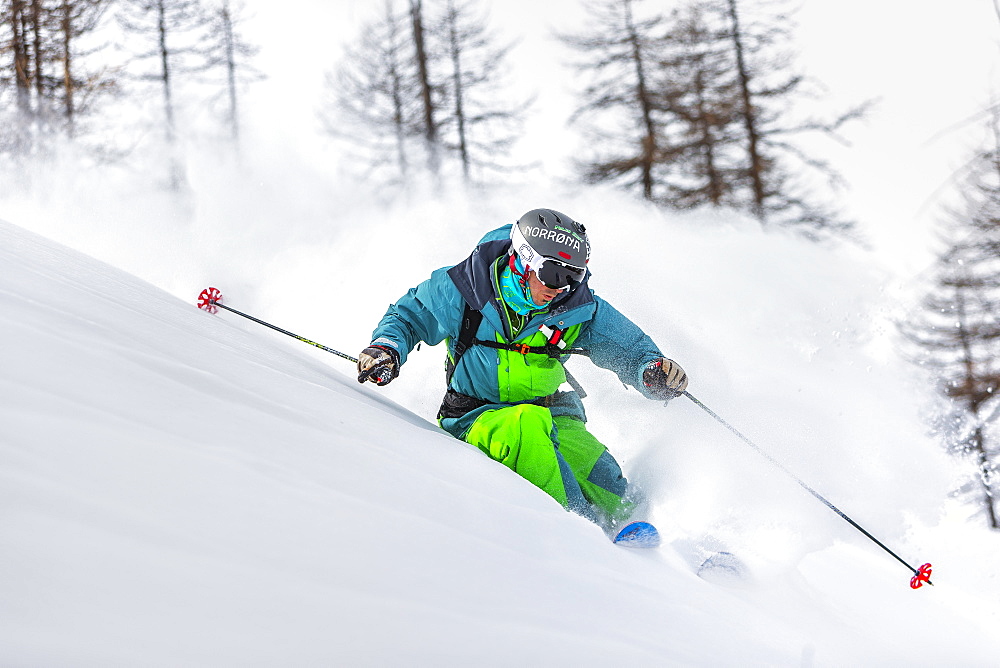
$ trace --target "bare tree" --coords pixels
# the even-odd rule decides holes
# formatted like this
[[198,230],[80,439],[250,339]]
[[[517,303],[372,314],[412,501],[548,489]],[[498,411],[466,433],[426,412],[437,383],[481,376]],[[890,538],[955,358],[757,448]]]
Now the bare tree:
[[388,182],[397,185],[405,183],[411,167],[411,155],[418,147],[411,146],[415,136],[424,137],[416,77],[412,71],[409,51],[411,44],[407,31],[407,18],[396,11],[393,0],[384,0],[383,17],[362,27],[363,42],[347,49],[336,72],[328,73],[326,87],[328,102],[319,115],[324,128],[330,135],[350,142],[362,150],[355,163],[368,164],[372,170],[381,171],[390,168]]
[[89,56],[99,51],[103,47],[83,48],[79,46],[81,39],[97,30],[112,0],[60,0],[56,9],[59,56],[62,66],[61,71],[62,87],[61,114],[67,136],[74,138],[78,133],[79,119],[90,112],[98,99],[114,95],[118,92],[117,71],[107,66],[97,69],[85,67],[82,62]]
[[682,209],[706,204],[743,208],[745,198],[741,194],[743,167],[737,86],[727,45],[728,34],[709,19],[703,6],[692,4],[675,9],[669,19],[665,53],[659,65],[657,91],[663,106],[676,121],[664,127],[672,139],[662,143],[671,149],[656,156],[668,171],[665,196],[660,202]]
[[103,44],[84,45],[85,39],[99,28],[110,0],[7,0],[0,4],[0,52],[9,57],[0,66],[0,95],[13,88],[15,101],[11,122],[5,124],[11,131],[4,139],[4,148],[19,155],[39,154],[60,131],[72,139],[78,134],[79,119],[90,111],[96,103],[116,90],[114,71],[105,66],[99,68],[89,65],[88,60],[103,50]]
[[440,169],[440,144],[438,134],[438,125],[435,115],[438,105],[431,77],[431,61],[433,56],[428,47],[424,22],[423,0],[409,0],[415,63],[423,113],[422,128],[427,155],[428,172],[436,176]]
[[224,85],[227,108],[225,120],[234,143],[238,143],[240,136],[240,121],[239,96],[241,83],[263,79],[259,71],[252,67],[250,60],[259,53],[259,48],[246,42],[240,31],[242,20],[243,4],[232,6],[229,0],[222,0],[221,4],[210,10],[207,37],[207,46],[204,50],[206,57],[205,67],[209,69],[220,69],[224,71]]
[[9,59],[3,82],[5,90],[14,89],[14,109],[9,127],[11,128],[6,143],[9,150],[16,155],[25,155],[30,151],[31,141],[31,127],[34,122],[35,113],[32,106],[30,54],[28,38],[25,29],[29,22],[25,0],[6,0],[3,6],[3,26],[6,32],[4,43],[4,50]]
[[[523,111],[530,103],[513,100],[504,89],[504,63],[510,47],[495,47],[486,22],[472,2],[442,1],[442,10],[428,18],[426,5],[418,0],[410,0],[404,13],[397,11],[394,0],[385,0],[381,18],[364,26],[358,43],[347,49],[338,69],[326,78],[329,102],[319,114],[326,130],[333,136],[350,140],[352,144],[362,149],[362,160],[381,173],[390,164],[392,183],[403,183],[420,173],[429,174],[437,184],[443,178],[446,159],[455,158],[467,183],[473,180],[473,170],[505,170],[503,159],[518,136]],[[413,171],[422,154],[426,168],[422,173]]]
[[501,78],[504,62],[511,47],[496,47],[491,40],[486,19],[476,15],[473,3],[447,0],[444,15],[435,32],[450,70],[450,77],[440,86],[446,100],[441,106],[443,112],[439,128],[444,148],[458,157],[465,183],[472,182],[472,168],[510,169],[500,162],[518,137],[525,109],[531,104],[527,101],[498,102],[512,97],[504,93]]
[[52,36],[52,8],[39,0],[11,0],[4,10],[5,23],[11,34],[6,47],[13,57],[10,73],[5,79],[13,81],[16,92],[16,107],[12,147],[20,155],[36,154],[43,150],[53,119],[53,98],[59,81],[54,75],[55,48]]
[[804,152],[791,138],[806,133],[819,133],[840,141],[838,132],[846,122],[864,117],[869,103],[856,106],[831,119],[813,118],[798,119],[791,109],[805,97],[805,85],[811,81],[792,69],[792,58],[788,47],[792,25],[791,14],[782,7],[783,0],[764,8],[763,15],[755,20],[747,20],[739,0],[698,0],[706,2],[710,9],[726,15],[734,65],[738,80],[740,113],[743,125],[746,160],[745,176],[752,194],[751,211],[762,223],[772,222],[796,226],[809,236],[818,237],[830,233],[849,234],[854,224],[841,218],[830,204],[823,204],[804,192],[809,188],[796,183],[793,176],[810,170],[824,177],[829,187],[837,187],[842,181],[827,162]]
[[[753,75],[748,64],[745,44],[747,37],[741,24],[736,0],[727,0],[727,4],[730,21],[730,34],[738,79],[741,105],[740,114],[744,125],[749,166],[747,171],[752,185],[753,201],[752,208],[753,214],[763,221],[765,217],[765,201],[767,194],[764,184],[764,162],[760,150],[760,119],[756,101],[757,93],[750,91],[751,79]],[[798,85],[798,79],[787,80],[783,87],[787,91]],[[770,95],[770,91],[760,93],[761,97]]]
[[593,156],[582,162],[584,179],[589,182],[608,181],[641,191],[643,197],[664,205],[682,208],[701,205],[730,206],[748,210],[763,223],[795,225],[808,236],[818,238],[833,233],[849,234],[852,225],[810,195],[805,175],[811,171],[826,178],[829,186],[840,184],[839,177],[829,164],[805,152],[791,139],[808,131],[839,138],[837,131],[845,123],[864,114],[863,105],[830,120],[807,118],[797,106],[804,97],[806,78],[793,72],[786,46],[791,24],[787,14],[774,12],[766,19],[746,20],[736,0],[691,0],[665,17],[655,14],[638,21],[635,15],[639,0],[604,0],[592,9],[593,27],[587,34],[562,38],[585,57],[579,68],[591,74],[592,82],[579,96],[585,101],[572,118],[601,117],[588,134]]
[[588,13],[593,19],[593,27],[581,35],[561,34],[560,39],[582,56],[575,68],[590,75],[591,83],[579,94],[584,103],[573,113],[572,122],[589,121],[585,131],[594,150],[591,158],[578,160],[578,164],[586,182],[613,181],[629,189],[638,188],[646,199],[655,200],[660,179],[655,174],[660,156],[671,151],[663,145],[665,120],[657,92],[652,86],[650,74],[662,59],[661,17],[637,21],[633,9],[639,0],[605,0],[588,4]]
[[938,263],[934,284],[924,298],[921,310],[899,326],[907,339],[915,345],[914,359],[933,373],[944,402],[935,419],[936,428],[950,454],[971,458],[977,473],[960,492],[970,495],[983,512],[990,528],[1000,529],[997,504],[997,475],[1000,470],[1000,436],[996,419],[1000,413],[1000,355],[997,347],[1000,342],[1000,152],[995,148],[979,156],[977,167],[964,191],[966,203],[963,209],[953,214],[948,233],[950,237],[948,248]]
[[154,82],[161,88],[165,140],[167,145],[170,189],[179,190],[185,179],[177,145],[178,136],[175,94],[176,80],[180,75],[189,74],[201,68],[203,64],[187,62],[192,58],[200,58],[201,54],[197,46],[199,36],[195,34],[205,27],[205,19],[196,0],[122,0],[123,4],[118,17],[122,27],[141,41],[144,46],[133,56],[137,63],[153,61],[155,65],[138,73],[137,79]]

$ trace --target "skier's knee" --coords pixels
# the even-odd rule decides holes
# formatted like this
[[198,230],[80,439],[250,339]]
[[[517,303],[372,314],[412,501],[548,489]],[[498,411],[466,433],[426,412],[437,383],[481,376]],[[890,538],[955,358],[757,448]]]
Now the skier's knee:
[[591,483],[620,497],[625,497],[627,482],[618,463],[609,452],[605,450],[595,463],[587,479]]
[[551,447],[552,419],[548,409],[532,405],[517,405],[484,412],[473,424],[464,437],[466,441],[478,447],[495,459],[502,461],[513,455],[515,459],[522,445],[545,444]]
[[510,414],[504,417],[517,427],[510,431],[515,434],[519,443],[544,443],[550,446],[552,435],[552,419],[551,414],[547,408],[531,404],[519,404],[506,409]]

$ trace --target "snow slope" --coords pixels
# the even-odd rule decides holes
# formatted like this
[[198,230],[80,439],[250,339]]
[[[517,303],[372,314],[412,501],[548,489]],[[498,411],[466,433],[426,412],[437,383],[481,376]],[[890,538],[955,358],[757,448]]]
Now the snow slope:
[[[426,420],[352,378],[349,364],[228,314],[208,315],[185,301],[118,269],[8,223],[0,223],[0,659],[3,665],[821,665],[985,665],[998,656],[996,555],[996,542],[939,516],[940,499],[917,501],[926,475],[917,465],[904,480],[885,485],[891,462],[869,445],[848,452],[849,465],[826,453],[855,427],[830,434],[825,425],[851,421],[843,413],[817,423],[822,447],[795,462],[817,481],[866,510],[872,530],[913,560],[935,561],[937,586],[912,592],[904,568],[759,462],[689,403],[644,412],[653,418],[622,419],[640,400],[580,369],[592,393],[592,420],[607,440],[623,443],[623,460],[658,500],[653,512],[669,543],[655,551],[630,551],[610,545],[595,526],[558,508],[547,496]],[[788,432],[790,412],[798,425],[824,414],[813,395],[789,405],[797,389],[784,390],[781,410],[745,388],[754,381],[731,370],[696,394],[709,404],[745,406],[732,421],[758,419],[755,435],[767,441]],[[719,359],[723,350],[742,350],[736,339],[775,316],[808,330],[816,319],[794,320],[796,303],[765,307],[752,325],[704,326],[710,347],[697,346],[698,330],[675,332],[694,367],[715,371],[742,366]],[[753,580],[733,588],[695,578],[689,564],[708,533],[744,554],[754,571]],[[430,396],[413,402],[434,404],[441,385],[412,371],[395,391]],[[797,392],[819,388],[819,377],[790,364],[772,371],[780,382],[798,373]],[[743,244],[752,234],[734,231],[715,250],[727,258],[726,243]],[[866,419],[857,431],[881,421],[896,430],[900,415]],[[638,320],[658,322],[656,313],[634,302]],[[835,396],[825,409],[852,410]],[[673,229],[700,254],[697,238]],[[875,373],[858,400],[882,382]],[[905,496],[914,501],[909,510],[892,504]],[[713,447],[690,448],[691,438]]]

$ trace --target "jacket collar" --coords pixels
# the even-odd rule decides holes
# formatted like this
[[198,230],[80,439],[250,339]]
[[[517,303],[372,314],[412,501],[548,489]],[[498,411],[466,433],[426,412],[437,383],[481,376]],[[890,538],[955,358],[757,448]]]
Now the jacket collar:
[[[485,318],[499,331],[505,331],[498,301],[500,297],[495,288],[492,272],[496,260],[507,254],[511,246],[509,239],[484,242],[477,246],[468,258],[446,271],[461,295],[472,308],[483,312]],[[593,293],[589,286],[589,271],[581,284],[574,290],[559,296],[551,302],[547,310],[532,318],[532,322],[546,320],[565,313],[576,308],[594,303]],[[492,302],[493,308],[485,307]]]

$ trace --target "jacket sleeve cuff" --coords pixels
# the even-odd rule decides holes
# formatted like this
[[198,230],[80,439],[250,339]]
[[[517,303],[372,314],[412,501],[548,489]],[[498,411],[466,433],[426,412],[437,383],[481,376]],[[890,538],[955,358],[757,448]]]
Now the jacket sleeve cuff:
[[397,343],[385,337],[380,337],[370,342],[370,346],[378,347],[384,349],[393,356],[398,367],[403,362],[401,352]]

